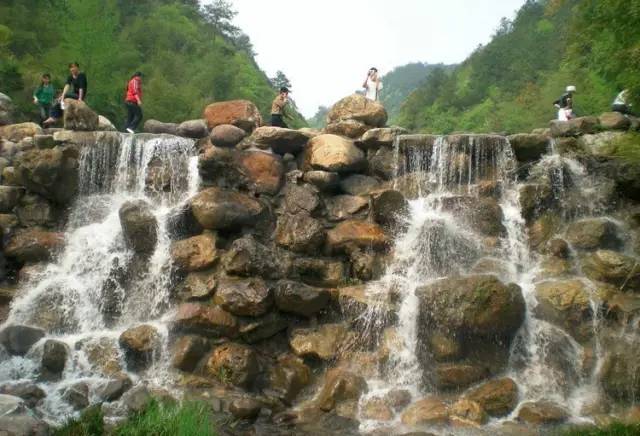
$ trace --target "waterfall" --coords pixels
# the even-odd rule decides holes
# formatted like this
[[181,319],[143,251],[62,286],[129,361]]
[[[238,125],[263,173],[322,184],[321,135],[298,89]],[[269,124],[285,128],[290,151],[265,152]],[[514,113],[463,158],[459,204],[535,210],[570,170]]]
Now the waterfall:
[[[79,195],[71,210],[66,230],[66,245],[55,261],[30,273],[13,303],[6,325],[23,324],[44,327],[48,334],[38,345],[51,338],[65,342],[71,351],[61,381],[38,384],[49,394],[41,409],[49,419],[59,422],[73,412],[60,398],[61,388],[82,380],[94,386],[104,383],[106,376],[89,361],[96,356],[88,356],[85,351],[91,349],[93,354],[114,352],[114,366],[125,368],[117,343],[118,336],[128,328],[144,323],[154,325],[162,337],[165,348],[168,330],[162,316],[168,311],[171,286],[170,238],[166,223],[172,212],[196,193],[199,185],[195,145],[193,140],[165,135],[137,135],[111,134],[98,136],[98,143],[82,148],[79,171]],[[119,209],[125,202],[140,199],[148,201],[158,224],[158,240],[155,250],[146,261],[141,263],[125,245],[119,217]],[[0,379],[36,379],[42,346],[35,346],[26,357],[16,357],[0,362]],[[166,378],[166,363],[152,365],[145,375],[147,379]],[[167,356],[166,348],[161,355]],[[125,275],[130,282],[122,280]]]

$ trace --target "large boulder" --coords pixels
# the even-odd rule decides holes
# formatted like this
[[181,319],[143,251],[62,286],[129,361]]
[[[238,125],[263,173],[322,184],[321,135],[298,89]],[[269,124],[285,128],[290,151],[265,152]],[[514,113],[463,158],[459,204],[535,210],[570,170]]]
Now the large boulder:
[[204,138],[209,135],[209,130],[204,120],[200,119],[196,119],[194,120],[188,120],[183,122],[178,125],[177,130],[177,134],[184,137],[196,139]]
[[[100,131],[117,131],[116,127],[113,124],[109,119],[101,115],[99,115],[98,120],[98,126],[97,130]],[[44,147],[40,147],[38,148],[42,148]]]
[[13,118],[14,106],[12,101],[10,97],[0,92],[0,126],[1,126],[13,123]]
[[69,347],[63,342],[49,338],[44,344],[41,362],[42,368],[41,373],[46,378],[52,378],[54,379],[59,378],[65,368],[67,359],[70,353]]
[[310,317],[326,307],[330,299],[330,294],[326,289],[316,288],[297,282],[288,280],[282,280],[276,285],[275,292],[275,301],[277,308],[283,312],[293,313],[300,316]]
[[333,191],[338,186],[340,179],[338,173],[318,170],[311,171],[304,172],[303,179],[304,181],[314,186],[320,191]]
[[507,415],[513,411],[518,403],[518,388],[516,383],[510,378],[502,378],[487,382],[467,392],[464,397],[468,399],[476,402],[482,406],[486,413],[493,417],[499,417]]
[[78,162],[70,149],[59,147],[51,149],[33,149],[19,155],[14,162],[16,176],[21,183],[30,191],[40,194],[46,198],[60,204],[66,204],[75,197],[78,189]]
[[610,283],[626,290],[630,290],[636,292],[640,292],[640,262],[635,258],[610,250],[598,250],[594,252],[586,255],[582,260],[582,270],[585,275],[593,280]]
[[372,204],[373,216],[377,223],[388,229],[393,229],[400,225],[409,212],[409,203],[401,192],[394,190],[382,190],[373,194],[372,199]]
[[356,214],[363,215],[367,213],[369,204],[369,200],[368,197],[348,195],[338,195],[330,197],[325,200],[325,205],[327,212],[327,218],[331,221],[339,221],[354,218]]
[[621,247],[622,243],[618,233],[616,224],[611,220],[604,218],[587,218],[572,223],[568,228],[566,232],[566,239],[574,248],[586,250],[594,250],[600,248],[609,249],[616,249]]
[[360,174],[353,174],[343,179],[340,183],[340,188],[345,194],[354,195],[366,195],[379,188],[380,182],[376,178]]
[[324,384],[316,399],[319,408],[326,412],[333,410],[337,404],[347,401],[357,401],[363,393],[367,392],[367,385],[366,381],[361,375],[338,368],[335,368],[328,371],[326,375]]
[[466,388],[488,377],[489,375],[489,370],[486,366],[473,364],[459,363],[441,363],[436,366],[434,374],[434,380],[436,388],[443,390],[454,390]]
[[365,221],[359,220],[349,220],[341,223],[327,232],[327,246],[331,252],[341,252],[353,247],[361,248],[365,249],[370,248],[374,250],[381,251],[388,247],[389,241],[387,236],[384,231],[379,225]]
[[557,404],[549,401],[541,400],[543,401],[531,402],[527,402],[521,405],[518,414],[518,420],[522,421],[528,424],[537,425],[545,425],[558,424],[566,421],[569,417],[568,411]]
[[41,127],[37,124],[30,122],[24,122],[26,123],[12,124],[6,125],[0,128],[0,137],[12,142],[16,143],[26,138],[33,137],[36,135],[41,135],[43,132]]
[[550,150],[549,144],[551,139],[546,135],[524,134],[516,134],[508,137],[510,143],[517,159],[521,163],[526,163],[536,161],[540,159],[542,155],[547,154]]
[[[46,396],[45,392],[34,383],[27,381],[23,381],[21,382],[10,382],[0,386],[0,394],[5,395],[9,395],[21,398],[29,408],[35,408]],[[0,431],[4,430],[0,426]],[[3,414],[0,411],[0,416]]]
[[37,194],[28,194],[21,197],[19,204],[15,207],[14,212],[18,219],[22,227],[33,227],[54,228],[58,222],[60,217],[60,209],[49,201]]
[[226,343],[215,348],[207,358],[204,369],[205,373],[211,377],[217,379],[223,383],[245,388],[250,388],[253,384],[259,372],[259,367],[257,355],[251,347],[236,343]]
[[259,278],[238,279],[227,278],[219,280],[214,299],[214,302],[226,311],[235,315],[256,317],[264,314],[268,312],[273,304],[273,296],[271,290],[263,280]]
[[22,356],[26,354],[33,345],[45,336],[44,330],[33,327],[21,325],[14,325],[4,328],[0,333],[0,342],[9,353],[9,354]]
[[231,101],[217,102],[207,106],[204,111],[204,118],[210,130],[217,126],[223,124],[230,124],[240,128],[250,133],[262,124],[262,118],[258,109],[253,103],[247,100],[235,100]]
[[582,280],[576,279],[569,280],[555,280],[539,282],[535,286],[538,303],[534,312],[540,317],[553,323],[567,330],[578,339],[582,339],[592,333],[591,320],[593,316],[590,300],[589,291],[586,284]]
[[406,409],[401,418],[403,424],[413,426],[438,425],[444,425],[448,423],[449,419],[449,408],[441,399],[434,397],[427,397],[414,403]]
[[5,256],[16,259],[21,262],[36,262],[50,260],[64,245],[64,235],[61,233],[44,231],[36,229],[28,229],[16,233],[12,236],[5,248]]
[[237,160],[240,173],[245,177],[250,188],[258,194],[265,194],[274,195],[278,193],[282,184],[284,172],[284,166],[281,158],[277,155],[261,151],[246,151],[238,154]]
[[283,191],[284,195],[283,208],[285,213],[292,214],[296,214],[303,213],[312,214],[317,211],[321,204],[321,201],[317,191],[313,186],[305,184],[305,185],[288,184]]
[[263,210],[262,204],[256,200],[243,194],[232,191],[224,190],[217,188],[209,188],[202,191],[191,200],[191,205],[193,213],[196,219],[203,228],[216,230],[221,229],[237,229],[254,223],[255,219]]
[[364,134],[360,140],[360,142],[365,149],[381,147],[379,146],[392,147],[396,137],[408,133],[406,129],[396,126],[391,127],[371,129],[364,133]]
[[206,299],[212,295],[217,284],[215,270],[205,270],[207,271],[196,272],[192,272],[187,275],[179,288],[179,297],[183,300],[197,300]]
[[292,402],[305,386],[309,384],[311,380],[311,370],[301,359],[289,354],[279,356],[276,365],[272,365],[269,375],[269,389],[274,392],[283,400],[288,404]]
[[129,369],[136,370],[144,369],[152,363],[155,353],[159,352],[160,344],[160,337],[156,329],[149,325],[141,325],[136,327],[128,329],[121,334],[119,338],[119,344],[124,351],[126,363]]
[[171,246],[170,251],[174,263],[180,270],[188,272],[198,271],[206,269],[212,266],[218,258],[218,254],[216,248],[216,235],[208,232],[201,235],[192,237],[184,240],[174,242]]
[[63,118],[64,128],[67,130],[90,131],[94,131],[98,130],[99,124],[99,115],[91,109],[85,102],[72,99],[64,99],[65,108]]
[[285,153],[297,154],[303,150],[304,146],[308,141],[309,137],[300,131],[286,128],[264,126],[256,129],[252,134],[251,139],[252,143],[261,148],[271,148],[276,153],[284,155]]
[[173,346],[173,355],[171,365],[175,368],[183,371],[190,372],[194,370],[201,358],[202,358],[209,348],[207,340],[201,337],[192,335],[187,335],[179,338]]
[[635,343],[630,343],[621,340],[615,342],[607,347],[606,352],[599,375],[601,384],[604,391],[612,398],[616,400],[629,401],[634,401],[640,394],[640,367],[637,365],[640,360],[640,351]]
[[354,139],[360,138],[364,134],[371,128],[371,127],[360,121],[355,120],[351,119],[343,120],[330,123],[324,128],[324,133],[325,133],[343,136]]
[[143,131],[147,133],[158,134],[163,134],[178,135],[178,125],[175,123],[166,123],[158,121],[153,119],[149,119],[144,123],[143,127]]
[[595,156],[599,156],[610,157],[615,155],[618,142],[624,138],[625,133],[621,131],[606,131],[598,133],[583,135],[577,139],[576,144],[578,148],[582,151]]
[[618,112],[607,112],[600,115],[599,120],[601,128],[605,130],[627,130],[631,125],[631,120],[626,116]]
[[232,275],[245,276],[259,276],[272,279],[278,279],[287,276],[291,268],[291,261],[289,257],[277,250],[268,247],[258,242],[252,236],[248,235],[238,239],[233,242],[223,257],[223,265],[226,272]]
[[563,121],[555,120],[550,122],[551,134],[554,137],[558,137],[579,136],[585,134],[595,133],[599,127],[599,121],[597,117],[591,116],[581,117],[572,119],[568,121]]
[[295,252],[312,254],[317,252],[324,242],[325,238],[325,231],[321,222],[311,217],[306,213],[300,213],[295,215],[284,214],[278,218],[275,239],[276,243],[281,246]]
[[196,334],[209,337],[232,337],[236,335],[238,331],[238,324],[235,317],[218,306],[201,303],[184,303],[178,307],[176,314],[173,320],[173,329],[179,332]]
[[335,104],[330,110],[327,116],[327,123],[329,124],[345,120],[354,120],[359,121],[369,126],[376,127],[383,127],[387,120],[387,113],[382,104],[378,102],[372,101],[361,95],[357,94],[353,94],[342,99]]
[[294,353],[301,357],[313,357],[325,360],[330,360],[336,357],[342,345],[342,343],[347,333],[347,330],[344,324],[324,324],[320,326],[309,328],[298,328],[293,330],[290,335],[289,344]]
[[138,253],[150,254],[154,251],[157,241],[157,221],[151,210],[151,205],[147,202],[143,200],[127,201],[122,205],[119,211],[119,216],[123,232],[128,246]]
[[307,162],[312,169],[343,173],[356,172],[365,168],[367,163],[364,152],[354,145],[353,141],[336,135],[328,134],[324,134],[315,137],[310,140],[307,146]]
[[210,137],[211,142],[214,146],[223,147],[233,147],[239,143],[248,133],[244,130],[231,124],[221,124],[216,126],[211,130]]

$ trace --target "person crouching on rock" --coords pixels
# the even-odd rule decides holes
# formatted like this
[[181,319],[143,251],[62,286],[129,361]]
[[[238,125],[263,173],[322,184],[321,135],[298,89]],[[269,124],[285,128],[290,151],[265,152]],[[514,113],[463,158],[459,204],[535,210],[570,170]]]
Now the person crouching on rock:
[[[50,118],[44,121],[42,125],[47,125],[55,123],[58,119],[62,117],[64,109],[64,99],[73,99],[83,101],[86,99],[87,91],[87,79],[85,73],[79,71],[79,64],[76,62],[71,62],[69,66],[70,75],[68,76],[67,81],[63,89],[61,97],[56,105],[52,108]],[[71,91],[71,86],[74,89]]]
[[288,99],[289,89],[285,87],[281,87],[278,96],[273,100],[271,110],[271,126],[286,128],[288,127],[283,118],[287,116],[285,109],[289,101]]
[[54,88],[51,82],[49,74],[43,74],[41,78],[41,84],[34,90],[33,99],[34,104],[38,105],[40,116],[40,121],[41,123],[50,118],[51,107],[54,99]]
[[373,67],[368,71],[367,77],[363,84],[363,88],[365,88],[365,97],[376,102],[379,98],[379,92],[383,87],[382,83],[379,77],[377,68]]
[[632,104],[628,100],[629,94],[628,90],[625,89],[618,94],[614,101],[612,105],[612,111],[622,113],[620,114],[636,116],[632,109]]
[[125,105],[127,109],[127,117],[125,125],[125,130],[130,133],[135,133],[135,131],[143,117],[142,108],[142,83],[141,81],[142,73],[137,71],[128,82],[126,90],[125,101]]
[[576,91],[576,87],[572,85],[566,87],[566,91],[558,100],[554,101],[554,105],[558,110],[558,114],[557,119],[560,121],[567,121],[573,117],[572,102],[573,104],[573,95]]

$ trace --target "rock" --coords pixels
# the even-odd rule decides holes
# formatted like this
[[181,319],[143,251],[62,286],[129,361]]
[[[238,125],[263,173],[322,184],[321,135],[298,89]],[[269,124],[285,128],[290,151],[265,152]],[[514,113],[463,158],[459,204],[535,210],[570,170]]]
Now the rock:
[[594,252],[586,255],[582,260],[582,270],[585,275],[593,280],[610,283],[625,290],[630,290],[634,292],[640,292],[640,262],[634,258],[611,250],[598,250]]
[[621,247],[622,243],[618,235],[615,223],[605,218],[586,218],[570,224],[566,232],[566,239],[574,248],[586,250],[592,250],[600,248],[609,249],[616,249]]
[[317,170],[305,172],[303,178],[304,181],[313,185],[319,190],[325,192],[334,190],[338,187],[340,179],[338,173],[334,172],[330,172]]
[[488,420],[487,413],[484,411],[479,403],[465,399],[460,399],[450,407],[449,411],[450,413],[450,419],[453,426],[470,427],[477,427],[485,424]]
[[21,262],[34,262],[50,260],[56,252],[60,250],[64,244],[63,233],[49,232],[33,229],[29,229],[18,232],[12,236],[5,248],[5,254],[7,257],[14,258]]
[[12,415],[16,415],[20,413],[25,411],[26,405],[24,401],[20,398],[12,395],[0,394],[0,417]]
[[191,200],[191,206],[194,215],[199,224],[206,229],[218,230],[237,229],[254,223],[255,219],[263,210],[262,204],[255,200],[245,195],[232,191],[224,190],[216,188],[209,188],[202,191]]
[[110,337],[98,337],[88,340],[84,340],[77,343],[75,347],[83,352],[92,370],[97,372],[106,377],[112,377],[120,373],[124,370],[121,365],[121,351],[115,339]]
[[444,425],[448,423],[449,417],[449,411],[447,405],[442,401],[435,397],[427,397],[416,402],[409,406],[403,414],[401,419],[403,424],[412,426],[425,425]]
[[535,425],[541,425],[558,424],[566,421],[569,417],[568,412],[555,403],[548,401],[538,401],[536,402],[527,402],[521,405],[518,414],[518,420]]
[[208,271],[198,272],[192,272],[187,275],[180,288],[180,295],[182,300],[196,300],[205,299],[211,296],[215,290],[217,283],[214,272],[209,270]]
[[260,148],[271,148],[274,152],[282,155],[289,153],[296,155],[302,150],[310,138],[301,131],[285,128],[266,126],[259,127],[252,132],[251,140]]
[[216,235],[208,232],[201,235],[192,237],[184,240],[174,242],[171,246],[171,256],[174,263],[179,269],[188,272],[200,271],[210,267],[215,263],[218,258],[218,254],[216,248]]
[[124,405],[129,414],[138,414],[145,410],[149,404],[153,401],[161,403],[175,403],[176,401],[165,389],[150,389],[143,385],[139,385],[125,392],[120,401],[122,405]]
[[353,142],[345,138],[336,135],[324,134],[315,137],[310,140],[307,146],[308,160],[310,167],[316,170],[323,170],[331,172],[336,172],[341,174],[355,172],[362,170],[366,167],[366,160],[364,152],[355,146]]
[[392,146],[397,136],[409,133],[406,129],[394,126],[392,127],[371,129],[364,133],[360,141],[363,147],[367,149],[370,148],[375,148],[383,146],[390,147]]
[[530,221],[539,215],[544,209],[548,207],[553,197],[553,193],[549,184],[528,183],[519,186],[519,199],[523,217],[528,221]]
[[437,388],[442,390],[463,389],[488,377],[489,375],[489,370],[487,367],[478,365],[451,363],[444,363],[438,365],[435,369],[435,383]]
[[393,190],[382,190],[373,194],[372,201],[373,216],[376,222],[381,225],[386,229],[393,230],[399,226],[407,216],[409,212],[409,204],[405,197],[399,191]]
[[[51,435],[51,430],[48,424],[39,418],[34,417],[32,413],[27,411],[15,413],[8,416],[0,416],[0,431],[5,434],[13,436],[13,435],[46,436]],[[2,116],[2,112],[0,112],[0,116]]]
[[295,215],[284,214],[279,217],[277,222],[277,226],[274,237],[277,244],[294,252],[311,254],[317,253],[324,242],[326,233],[322,224],[317,220],[310,217],[306,212]]
[[0,138],[3,138],[11,142],[17,143],[25,138],[32,137],[36,135],[40,135],[43,133],[41,127],[35,123],[29,122],[24,123],[4,125],[3,127],[0,127]]
[[548,153],[550,149],[549,145],[550,139],[547,135],[535,134],[516,134],[507,137],[511,145],[517,160],[521,163],[527,163],[537,161],[544,155]]
[[248,134],[243,129],[229,124],[222,124],[216,126],[211,130],[210,137],[211,142],[214,146],[223,147],[233,147],[239,143]]
[[10,396],[17,397],[23,400],[26,406],[32,409],[36,407],[40,402],[40,401],[46,397],[46,393],[35,384],[27,381],[25,382],[12,382],[4,384],[0,387],[0,393],[4,396]]
[[163,134],[178,135],[178,125],[175,123],[166,123],[158,121],[153,119],[150,119],[145,122],[143,127],[143,131],[147,133],[158,134]]
[[270,289],[263,280],[259,278],[237,279],[225,278],[218,282],[217,290],[213,301],[226,311],[238,316],[259,316],[267,313],[273,304],[273,296]]
[[87,408],[89,405],[89,387],[87,383],[83,382],[79,382],[72,385],[65,389],[62,395],[62,399],[72,406],[77,410],[81,410]]
[[556,233],[559,229],[560,223],[560,218],[556,215],[552,213],[545,213],[534,221],[528,226],[529,240],[530,248],[537,249],[542,248]]
[[550,122],[551,134],[554,137],[579,136],[583,134],[595,133],[599,126],[599,121],[597,117],[589,116],[585,117],[580,117],[572,119],[568,121],[560,121],[556,120]]
[[64,343],[57,340],[49,339],[44,344],[41,362],[42,368],[42,372],[48,380],[49,378],[57,379],[61,375],[65,367],[69,352],[69,347]]
[[240,154],[238,160],[238,165],[241,173],[248,181],[251,187],[256,193],[274,195],[278,193],[283,182],[284,168],[282,160],[279,156],[261,151],[245,151]]
[[369,173],[384,180],[391,181],[396,175],[397,169],[397,165],[395,153],[393,149],[386,147],[382,147],[378,149],[367,150],[367,156]]
[[184,137],[197,139],[204,138],[209,136],[209,130],[204,120],[200,119],[192,120],[185,121],[179,124],[177,128],[177,134]]
[[341,120],[336,122],[330,123],[324,128],[324,133],[338,135],[347,137],[353,139],[359,138],[368,131],[371,127],[360,121],[355,120],[351,119]]
[[605,393],[615,400],[632,401],[640,394],[640,369],[637,364],[640,358],[640,351],[634,344],[623,341],[616,341],[609,345],[606,352],[599,375],[600,379],[600,383]]
[[245,388],[250,388],[254,382],[259,372],[259,367],[256,353],[253,349],[245,345],[234,343],[227,343],[215,348],[207,358],[204,369],[205,373],[209,376],[217,379],[223,383]]
[[101,386],[96,389],[96,396],[101,400],[106,402],[110,402],[115,401],[122,397],[124,393],[130,389],[132,385],[131,379],[125,375],[120,375],[115,378],[110,380],[109,380]]
[[229,406],[229,412],[237,419],[246,419],[250,420],[255,419],[258,415],[263,406],[262,403],[252,398],[243,397],[233,400]]
[[551,255],[559,259],[568,259],[570,255],[570,251],[568,243],[564,239],[556,238],[551,240],[547,243],[547,247],[546,251]]
[[0,213],[10,213],[18,204],[21,198],[25,192],[24,188],[19,187],[15,186],[8,186],[0,185]]
[[328,287],[335,287],[344,284],[347,274],[346,268],[344,262],[330,258],[326,259],[314,258],[296,258],[293,262],[293,271],[303,282],[313,286]]
[[24,152],[14,161],[16,179],[30,191],[37,193],[59,204],[66,204],[74,198],[78,189],[78,162],[67,150],[56,146],[55,148],[41,150],[35,149]]
[[151,210],[151,205],[144,200],[127,201],[122,205],[119,211],[120,220],[124,236],[128,246],[138,253],[151,254],[155,249],[157,241],[157,221]]
[[278,309],[285,312],[308,317],[313,315],[326,307],[330,299],[330,294],[326,289],[315,288],[296,282],[288,280],[282,280],[276,285],[275,292],[275,302]]
[[340,188],[344,193],[356,196],[359,195],[366,195],[379,188],[380,184],[378,180],[373,177],[359,174],[354,174],[343,179],[340,183]]
[[141,325],[136,327],[128,329],[121,334],[119,338],[119,345],[123,348],[129,369],[136,370],[141,370],[147,368],[153,361],[155,354],[159,352],[160,344],[160,338],[156,329],[149,325]]
[[373,127],[383,127],[387,120],[387,115],[386,111],[381,103],[372,101],[361,95],[357,94],[353,94],[338,101],[330,110],[327,116],[327,123],[330,124],[338,121],[347,120],[356,120]]
[[83,101],[76,100],[68,98],[64,100],[65,108],[63,117],[64,129],[68,130],[89,131],[94,131],[98,130],[99,124],[99,116]]
[[518,403],[518,388],[515,382],[510,378],[502,378],[489,381],[471,390],[465,394],[464,398],[468,399],[479,404],[486,413],[493,417],[499,417],[507,415],[513,411]]
[[14,106],[12,101],[10,97],[0,92],[0,126],[10,124],[13,122],[13,118]]
[[604,132],[584,135],[578,138],[576,146],[580,151],[596,156],[604,156],[606,157],[615,155],[618,141],[623,139],[626,133],[618,131],[606,131]]
[[557,280],[540,282],[536,284],[536,295],[538,303],[535,309],[535,313],[542,318],[562,327],[572,333],[576,338],[580,339],[591,334],[591,320],[593,315],[590,302],[589,293],[583,281],[576,279],[574,280]]
[[222,262],[227,273],[232,275],[247,276],[259,276],[272,279],[278,279],[287,276],[291,268],[291,260],[287,257],[276,250],[273,250],[259,243],[251,236],[245,236],[234,241],[225,254]]
[[311,370],[301,359],[291,355],[287,354],[279,357],[276,364],[272,366],[269,375],[269,388],[277,393],[279,397],[288,404],[292,403],[300,392],[311,382]]
[[14,211],[22,227],[45,227],[50,228],[55,227],[59,220],[61,211],[44,198],[36,194],[26,194],[20,199],[19,204],[15,207]]
[[52,148],[56,145],[56,141],[55,141],[53,136],[54,135],[38,134],[33,137],[34,143],[35,146],[39,149],[48,149]]
[[618,112],[607,112],[600,115],[599,120],[600,125],[602,129],[607,130],[627,130],[631,127],[631,122],[629,118],[622,114]]
[[8,166],[3,169],[1,178],[3,183],[6,185],[17,186],[22,186],[23,182],[20,178],[20,175],[13,166]]
[[289,214],[293,214],[306,213],[311,214],[319,208],[320,204],[320,199],[315,189],[309,185],[296,185],[288,184],[284,190],[284,211]]
[[349,247],[356,247],[365,249],[369,248],[374,250],[381,251],[387,248],[389,242],[385,233],[381,227],[376,224],[360,220],[349,220],[341,223],[327,232],[327,245],[330,251],[335,253],[343,251]]
[[333,368],[327,372],[324,384],[316,400],[319,408],[326,412],[333,410],[337,404],[346,401],[353,400],[357,401],[363,393],[367,392],[367,383],[363,377],[354,373],[338,368]]
[[621,196],[636,201],[640,201],[640,179],[636,176],[640,171],[640,162],[631,162],[619,161],[615,172],[613,175],[615,183],[615,189]]
[[347,250],[351,265],[352,274],[357,278],[363,281],[377,280],[381,278],[385,269],[384,259],[378,254],[372,250],[350,247]]
[[249,133],[262,124],[262,118],[258,109],[252,102],[245,100],[235,100],[231,101],[217,102],[209,105],[205,108],[203,117],[206,121],[208,128],[211,129],[219,125],[226,124],[230,124],[240,128]]
[[233,337],[237,335],[238,329],[237,321],[235,317],[218,306],[196,303],[183,303],[178,308],[173,321],[173,329],[178,332],[196,334],[209,337],[220,337],[222,336]]
[[462,347],[460,342],[440,332],[434,332],[429,337],[428,342],[429,348],[434,358],[438,362],[456,360],[460,358],[462,354]]
[[206,339],[196,336],[183,336],[177,340],[173,347],[173,357],[171,363],[173,367],[186,372],[193,372],[198,363],[204,355],[209,350],[209,345]]
[[242,324],[239,331],[240,332],[240,336],[246,343],[251,344],[259,342],[272,337],[285,329],[289,326],[289,320],[276,311],[272,311],[261,317],[245,318],[242,320]]
[[315,357],[324,360],[330,360],[336,356],[344,338],[347,332],[344,324],[325,324],[318,327],[310,328],[299,328],[292,331],[290,337],[289,344],[295,354],[301,357]]
[[332,221],[340,221],[352,218],[360,212],[366,213],[369,205],[369,200],[365,197],[349,195],[339,195],[330,197],[325,200],[325,204],[327,211],[327,218]]
[[472,227],[477,231],[486,236],[498,237],[505,234],[506,230],[503,224],[503,215],[501,207],[495,198],[482,198],[471,206],[468,218]]

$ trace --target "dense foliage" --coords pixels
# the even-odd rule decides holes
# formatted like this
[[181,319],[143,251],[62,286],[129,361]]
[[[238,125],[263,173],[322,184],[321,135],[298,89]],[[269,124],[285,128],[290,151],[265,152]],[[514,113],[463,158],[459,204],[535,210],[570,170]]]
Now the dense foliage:
[[[31,95],[43,72],[51,73],[56,87],[61,89],[68,74],[67,63],[77,61],[88,76],[88,103],[100,113],[110,118],[118,125],[123,116],[122,99],[127,81],[136,70],[144,73],[144,117],[167,121],[179,121],[200,117],[205,105],[214,101],[242,98],[254,101],[267,116],[270,104],[276,93],[268,78],[258,67],[253,58],[254,53],[248,37],[229,22],[235,14],[227,1],[218,0],[203,8],[194,0],[5,0],[0,5],[0,91],[10,95],[22,113],[36,119],[34,107],[31,103]],[[305,124],[299,116],[295,124]]]
[[616,94],[623,88],[629,88],[636,98],[640,93],[640,3],[621,0],[527,0],[512,21],[503,19],[491,42],[479,48],[450,74],[443,70],[432,72],[429,80],[412,93],[405,102],[397,119],[398,123],[411,129],[437,133],[446,133],[454,131],[501,132],[525,131],[546,125],[556,115],[552,103],[560,96],[567,85],[576,85],[578,90],[574,100],[574,110],[578,115],[597,114],[608,110]]

